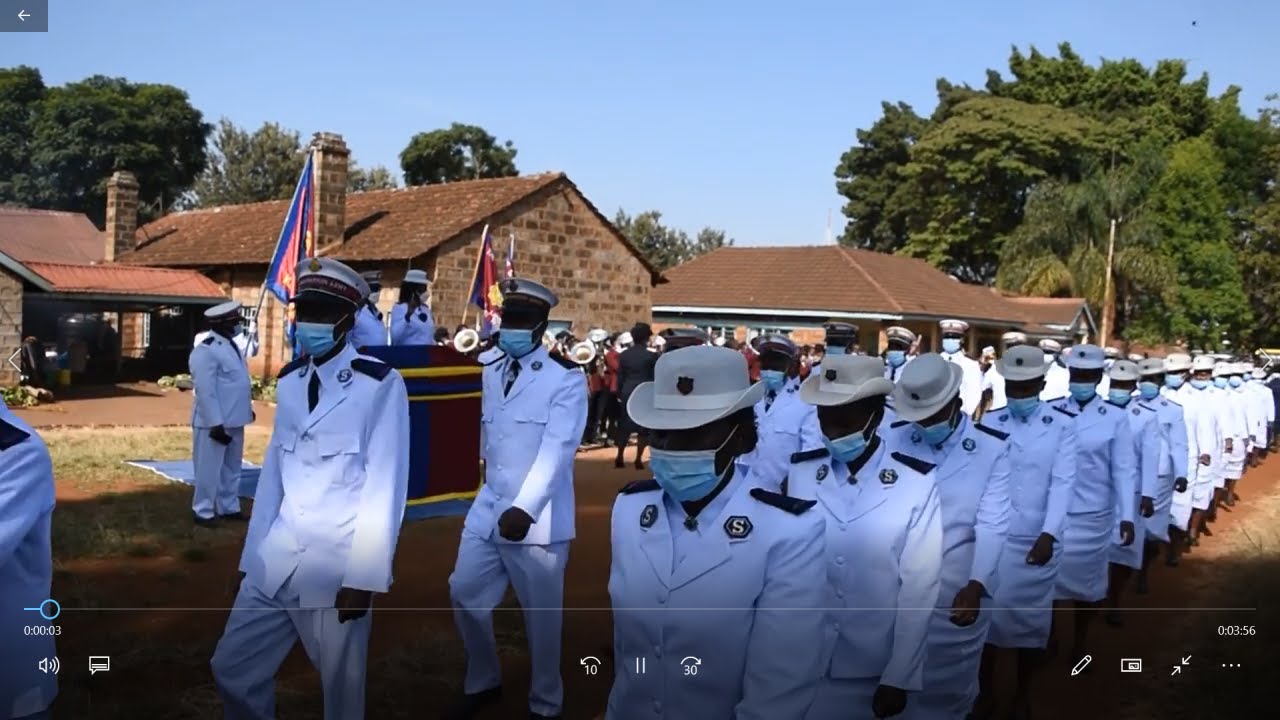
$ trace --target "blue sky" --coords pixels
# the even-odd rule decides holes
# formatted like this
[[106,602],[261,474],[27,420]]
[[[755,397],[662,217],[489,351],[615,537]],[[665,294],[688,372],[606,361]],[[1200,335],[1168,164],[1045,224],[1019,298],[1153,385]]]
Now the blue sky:
[[1232,83],[1244,87],[1243,106],[1251,113],[1280,88],[1274,41],[1280,22],[1280,3],[1197,0],[1076,0],[1071,2],[918,0],[914,2],[642,2],[543,0],[347,2],[285,0],[177,2],[170,0],[53,0],[48,35],[8,34],[0,47],[0,64],[37,66],[52,85],[99,73],[181,86],[212,122],[223,115],[246,127],[273,120],[308,136],[316,130],[340,131],[362,165],[384,164],[398,171],[398,154],[412,134],[458,121],[477,124],[517,145],[520,171],[564,170],[603,211],[659,209],[672,225],[694,232],[703,225],[722,227],[741,245],[822,243],[830,211],[835,234],[843,225],[832,169],[858,129],[876,120],[881,100],[906,100],[924,114],[933,108],[936,77],[981,85],[986,67],[1004,69],[1011,45],[1051,50],[1065,39],[1084,57],[1186,58],[1193,72],[1208,71],[1215,93]]

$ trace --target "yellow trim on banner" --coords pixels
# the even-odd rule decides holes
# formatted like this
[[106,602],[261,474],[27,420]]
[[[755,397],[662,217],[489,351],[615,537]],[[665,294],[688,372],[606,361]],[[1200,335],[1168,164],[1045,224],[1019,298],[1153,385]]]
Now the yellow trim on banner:
[[476,392],[436,395],[420,395],[408,396],[409,402],[424,401],[447,400],[469,398],[480,398],[482,393],[478,391]]
[[465,500],[474,499],[483,485],[483,477],[484,473],[482,460],[481,465],[481,480],[478,484],[476,490],[470,491],[457,492],[408,500],[406,504],[410,506],[415,506],[447,501],[454,500]]
[[447,377],[469,375],[480,375],[483,371],[483,367],[452,366],[452,367],[418,368],[409,368],[397,369],[401,376],[405,378],[424,378]]

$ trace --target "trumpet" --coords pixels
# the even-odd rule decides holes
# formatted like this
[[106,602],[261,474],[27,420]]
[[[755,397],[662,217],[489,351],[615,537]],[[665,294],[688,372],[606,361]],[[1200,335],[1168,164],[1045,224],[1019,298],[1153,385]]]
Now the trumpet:
[[596,357],[597,351],[594,343],[587,341],[583,341],[575,344],[570,348],[567,355],[574,363],[585,366],[591,363]]
[[480,340],[479,334],[474,330],[469,328],[465,328],[457,332],[453,340],[453,347],[459,352],[465,354],[469,354],[479,346]]
[[549,351],[553,350],[556,347],[557,343],[555,336],[549,329],[544,334],[542,341],[543,346]]

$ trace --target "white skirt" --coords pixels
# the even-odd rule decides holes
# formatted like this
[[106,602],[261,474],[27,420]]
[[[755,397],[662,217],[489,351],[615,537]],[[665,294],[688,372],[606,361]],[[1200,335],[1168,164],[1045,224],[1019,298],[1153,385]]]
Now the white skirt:
[[905,710],[899,717],[903,720],[951,720],[964,717],[971,711],[978,692],[978,678],[983,647],[986,641],[990,624],[990,611],[983,607],[976,622],[966,628],[950,623],[950,608],[935,610],[930,617],[922,691],[911,694]]
[[1158,493],[1154,500],[1154,514],[1149,518],[1144,518],[1144,523],[1146,530],[1147,541],[1169,542],[1168,528],[1171,523],[1171,509],[1173,500],[1175,479],[1171,476],[1161,476],[1158,480]]
[[1189,486],[1186,491],[1179,493],[1175,491],[1172,497],[1169,515],[1169,521],[1171,525],[1185,532],[1189,529],[1190,518],[1193,507],[1193,490]]
[[1063,544],[1063,555],[1056,581],[1056,595],[1058,599],[1096,602],[1105,598],[1108,585],[1108,569],[1111,549],[1116,531],[1115,514],[1113,508],[1093,513],[1068,514]]
[[[1137,520],[1134,524],[1134,541],[1128,546],[1121,545],[1120,524],[1117,513],[1116,527],[1110,554],[1110,562],[1134,569],[1141,569],[1143,559],[1146,527],[1145,520],[1139,514]],[[1140,495],[1135,498],[1135,510],[1140,509]]]
[[1055,583],[1062,555],[1062,543],[1055,543],[1054,552],[1049,562],[1042,566],[1031,565],[1026,562],[1026,556],[1037,538],[1011,536],[1006,539],[999,562],[998,576],[1000,581],[992,603],[991,622],[988,638],[990,644],[1003,648],[1045,648],[1048,642],[1052,620],[1052,604],[1055,597]]

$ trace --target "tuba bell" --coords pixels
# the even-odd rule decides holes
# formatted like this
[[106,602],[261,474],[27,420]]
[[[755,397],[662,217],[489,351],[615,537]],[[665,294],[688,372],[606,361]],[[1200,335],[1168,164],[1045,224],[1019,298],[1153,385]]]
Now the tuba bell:
[[457,332],[453,340],[453,347],[459,352],[465,354],[469,354],[477,348],[480,342],[479,334],[474,330],[469,328],[465,328]]
[[568,356],[574,363],[581,365],[588,365],[595,359],[597,352],[595,345],[589,341],[577,342],[569,351]]

